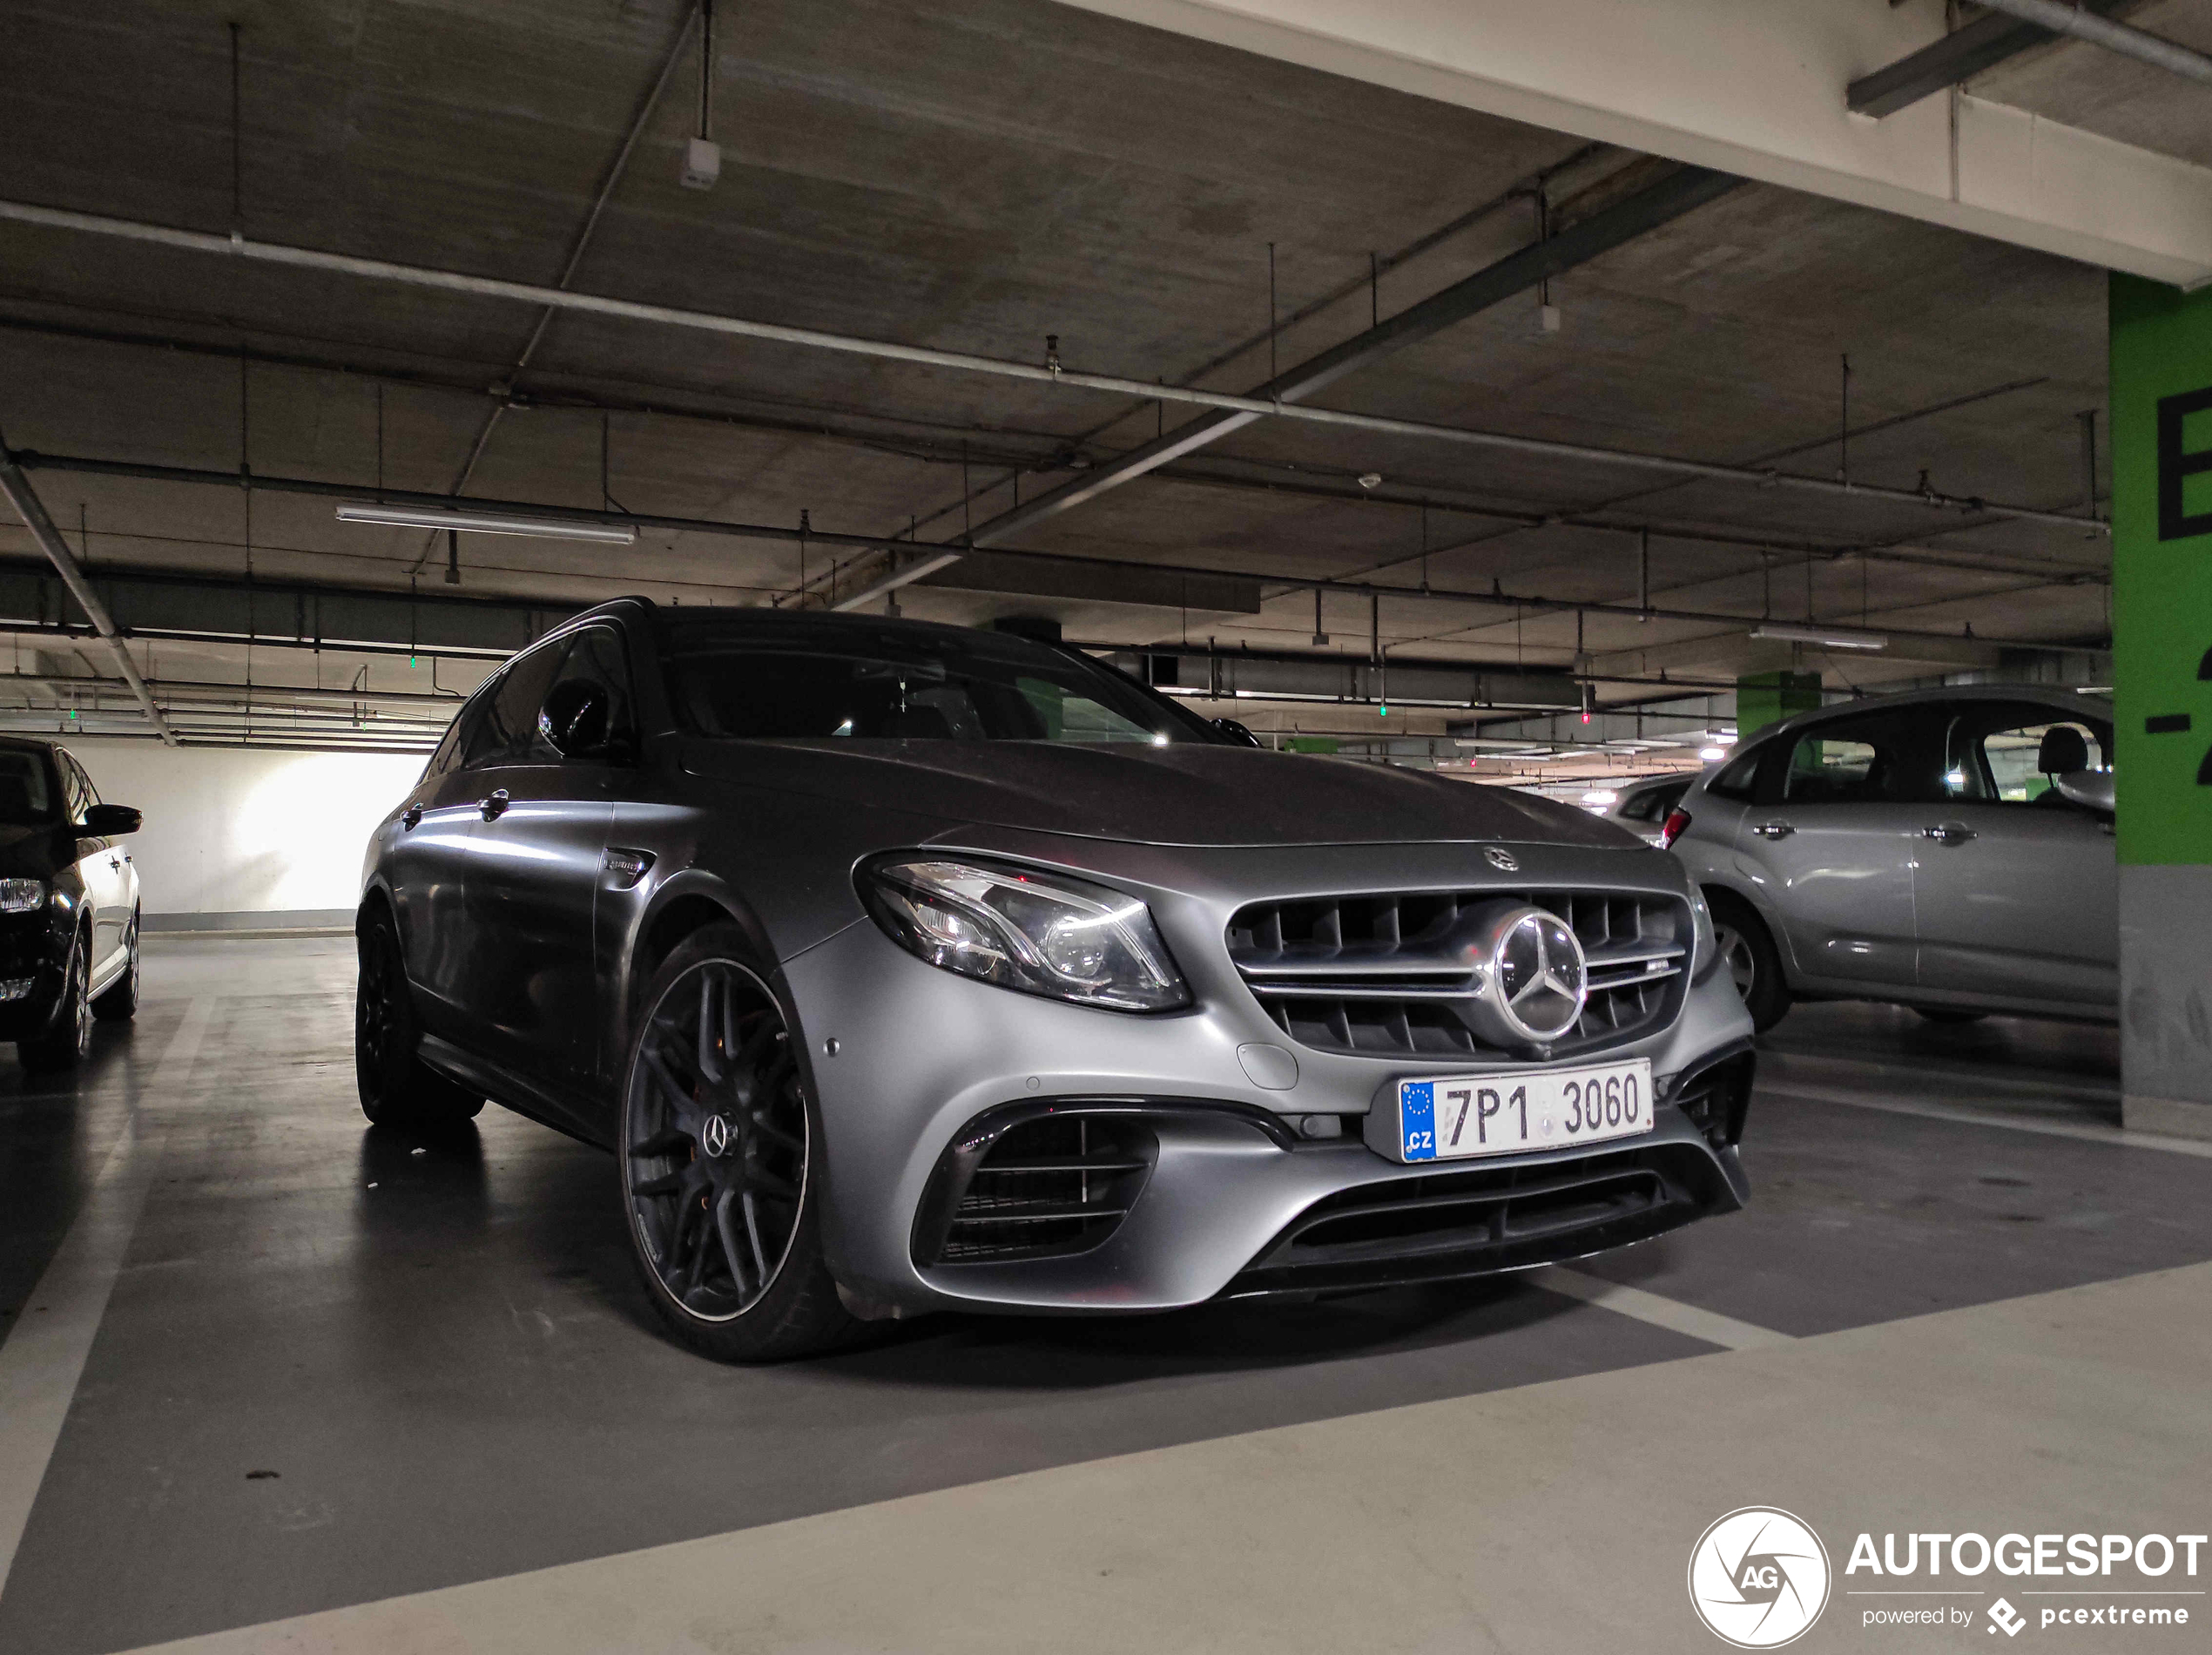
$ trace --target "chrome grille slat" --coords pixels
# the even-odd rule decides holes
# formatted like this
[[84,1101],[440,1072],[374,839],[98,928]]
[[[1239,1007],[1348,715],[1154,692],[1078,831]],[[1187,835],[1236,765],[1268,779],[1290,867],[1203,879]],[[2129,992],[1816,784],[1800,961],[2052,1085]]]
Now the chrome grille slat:
[[1685,988],[1692,925],[1687,902],[1667,895],[1608,891],[1477,889],[1440,892],[1366,893],[1249,904],[1231,919],[1228,938],[1232,961],[1262,1007],[1291,1039],[1312,1048],[1378,1056],[1519,1056],[1480,1041],[1458,1008],[1471,1005],[1483,986],[1480,974],[1455,949],[1467,910],[1507,899],[1544,908],[1567,923],[1584,949],[1589,996],[1575,1029],[1540,1054],[1555,1058],[1587,1055],[1661,1030],[1678,1013]]

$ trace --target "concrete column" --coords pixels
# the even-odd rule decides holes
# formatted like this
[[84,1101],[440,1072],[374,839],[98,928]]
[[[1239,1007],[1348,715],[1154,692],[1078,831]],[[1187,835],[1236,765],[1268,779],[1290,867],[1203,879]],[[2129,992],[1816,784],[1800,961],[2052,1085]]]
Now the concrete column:
[[2110,338],[2114,571],[2114,604],[2123,1116],[2128,1127],[2212,1138],[2212,289],[2189,294],[2137,278],[2115,274],[2111,280]]
[[1820,674],[1791,671],[1773,671],[1739,676],[1737,686],[1737,725],[1739,741],[1748,739],[1756,731],[1799,713],[1818,710],[1822,704]]

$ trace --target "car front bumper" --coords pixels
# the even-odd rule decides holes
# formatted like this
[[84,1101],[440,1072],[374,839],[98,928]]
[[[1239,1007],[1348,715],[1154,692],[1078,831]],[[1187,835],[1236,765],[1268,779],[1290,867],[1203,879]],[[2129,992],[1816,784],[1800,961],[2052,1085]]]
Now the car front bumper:
[[[1732,1141],[1691,1121],[1676,1100],[1720,1057],[1748,1064],[1749,1018],[1723,972],[1690,986],[1680,1013],[1665,1029],[1604,1055],[1650,1059],[1658,1103],[1649,1134],[1568,1151],[1410,1165],[1390,1160],[1363,1141],[1361,1120],[1402,1077],[1497,1072],[1503,1064],[1325,1053],[1293,1044],[1251,997],[1217,944],[1222,915],[1251,895],[1254,876],[1281,888],[1353,888],[1376,861],[1369,848],[1197,854],[1117,846],[1089,849],[1080,868],[1147,897],[1197,999],[1188,1011],[1140,1016],[1103,1011],[1006,990],[924,964],[864,920],[784,962],[781,971],[805,1043],[819,1112],[826,1246],[833,1274],[854,1295],[889,1308],[1097,1312],[1161,1310],[1243,1293],[1320,1290],[1518,1268],[1629,1242],[1744,1203],[1749,1189]],[[1155,1146],[1140,1195],[1103,1242],[1056,1256],[993,1262],[917,1262],[917,1223],[950,1145],[994,1111],[1028,1115],[1104,1103],[1142,1118]],[[1468,883],[1466,846],[1393,848],[1393,884]],[[1529,848],[1530,884],[1588,879],[1589,855]],[[1256,1045],[1294,1057],[1295,1081],[1258,1085],[1238,1050]],[[1373,1209],[1423,1203],[1455,1208],[1455,1220],[1390,1240],[1406,1225]],[[969,848],[1040,859],[1035,843],[974,845]],[[1308,1116],[1342,1135],[1312,1141],[1300,1130]],[[1205,863],[1235,856],[1215,889]]]

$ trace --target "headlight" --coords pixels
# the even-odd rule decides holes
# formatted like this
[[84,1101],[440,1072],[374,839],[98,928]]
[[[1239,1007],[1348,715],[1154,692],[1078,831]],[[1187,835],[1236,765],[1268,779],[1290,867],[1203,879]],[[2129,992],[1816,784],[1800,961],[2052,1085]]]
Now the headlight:
[[1689,895],[1693,915],[1692,980],[1701,983],[1717,961],[1717,945],[1709,905],[1701,890],[1693,882]]
[[46,898],[46,885],[43,880],[22,878],[0,879],[0,913],[19,913],[33,911],[43,906]]
[[917,857],[880,862],[861,870],[859,888],[875,920],[893,939],[934,966],[1014,990],[1102,1008],[1150,1011],[1186,1007],[1191,998],[1143,902],[1121,893],[1055,872]]

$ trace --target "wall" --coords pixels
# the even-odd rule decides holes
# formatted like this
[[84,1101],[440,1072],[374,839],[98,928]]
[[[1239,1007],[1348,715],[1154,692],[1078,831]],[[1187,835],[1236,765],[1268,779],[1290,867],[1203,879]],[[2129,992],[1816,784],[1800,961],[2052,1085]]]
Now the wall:
[[2111,410],[2114,467],[2114,621],[2123,1123],[2132,1128],[2212,1138],[2212,985],[2207,985],[2208,936],[2212,936],[2212,288],[2188,294],[2117,274],[2111,280]]
[[371,830],[419,776],[424,760],[415,755],[298,753],[203,747],[172,749],[150,740],[85,738],[64,741],[85,767],[105,801],[139,807],[146,825],[129,844],[141,882],[147,929],[348,923],[358,896],[361,858]]

